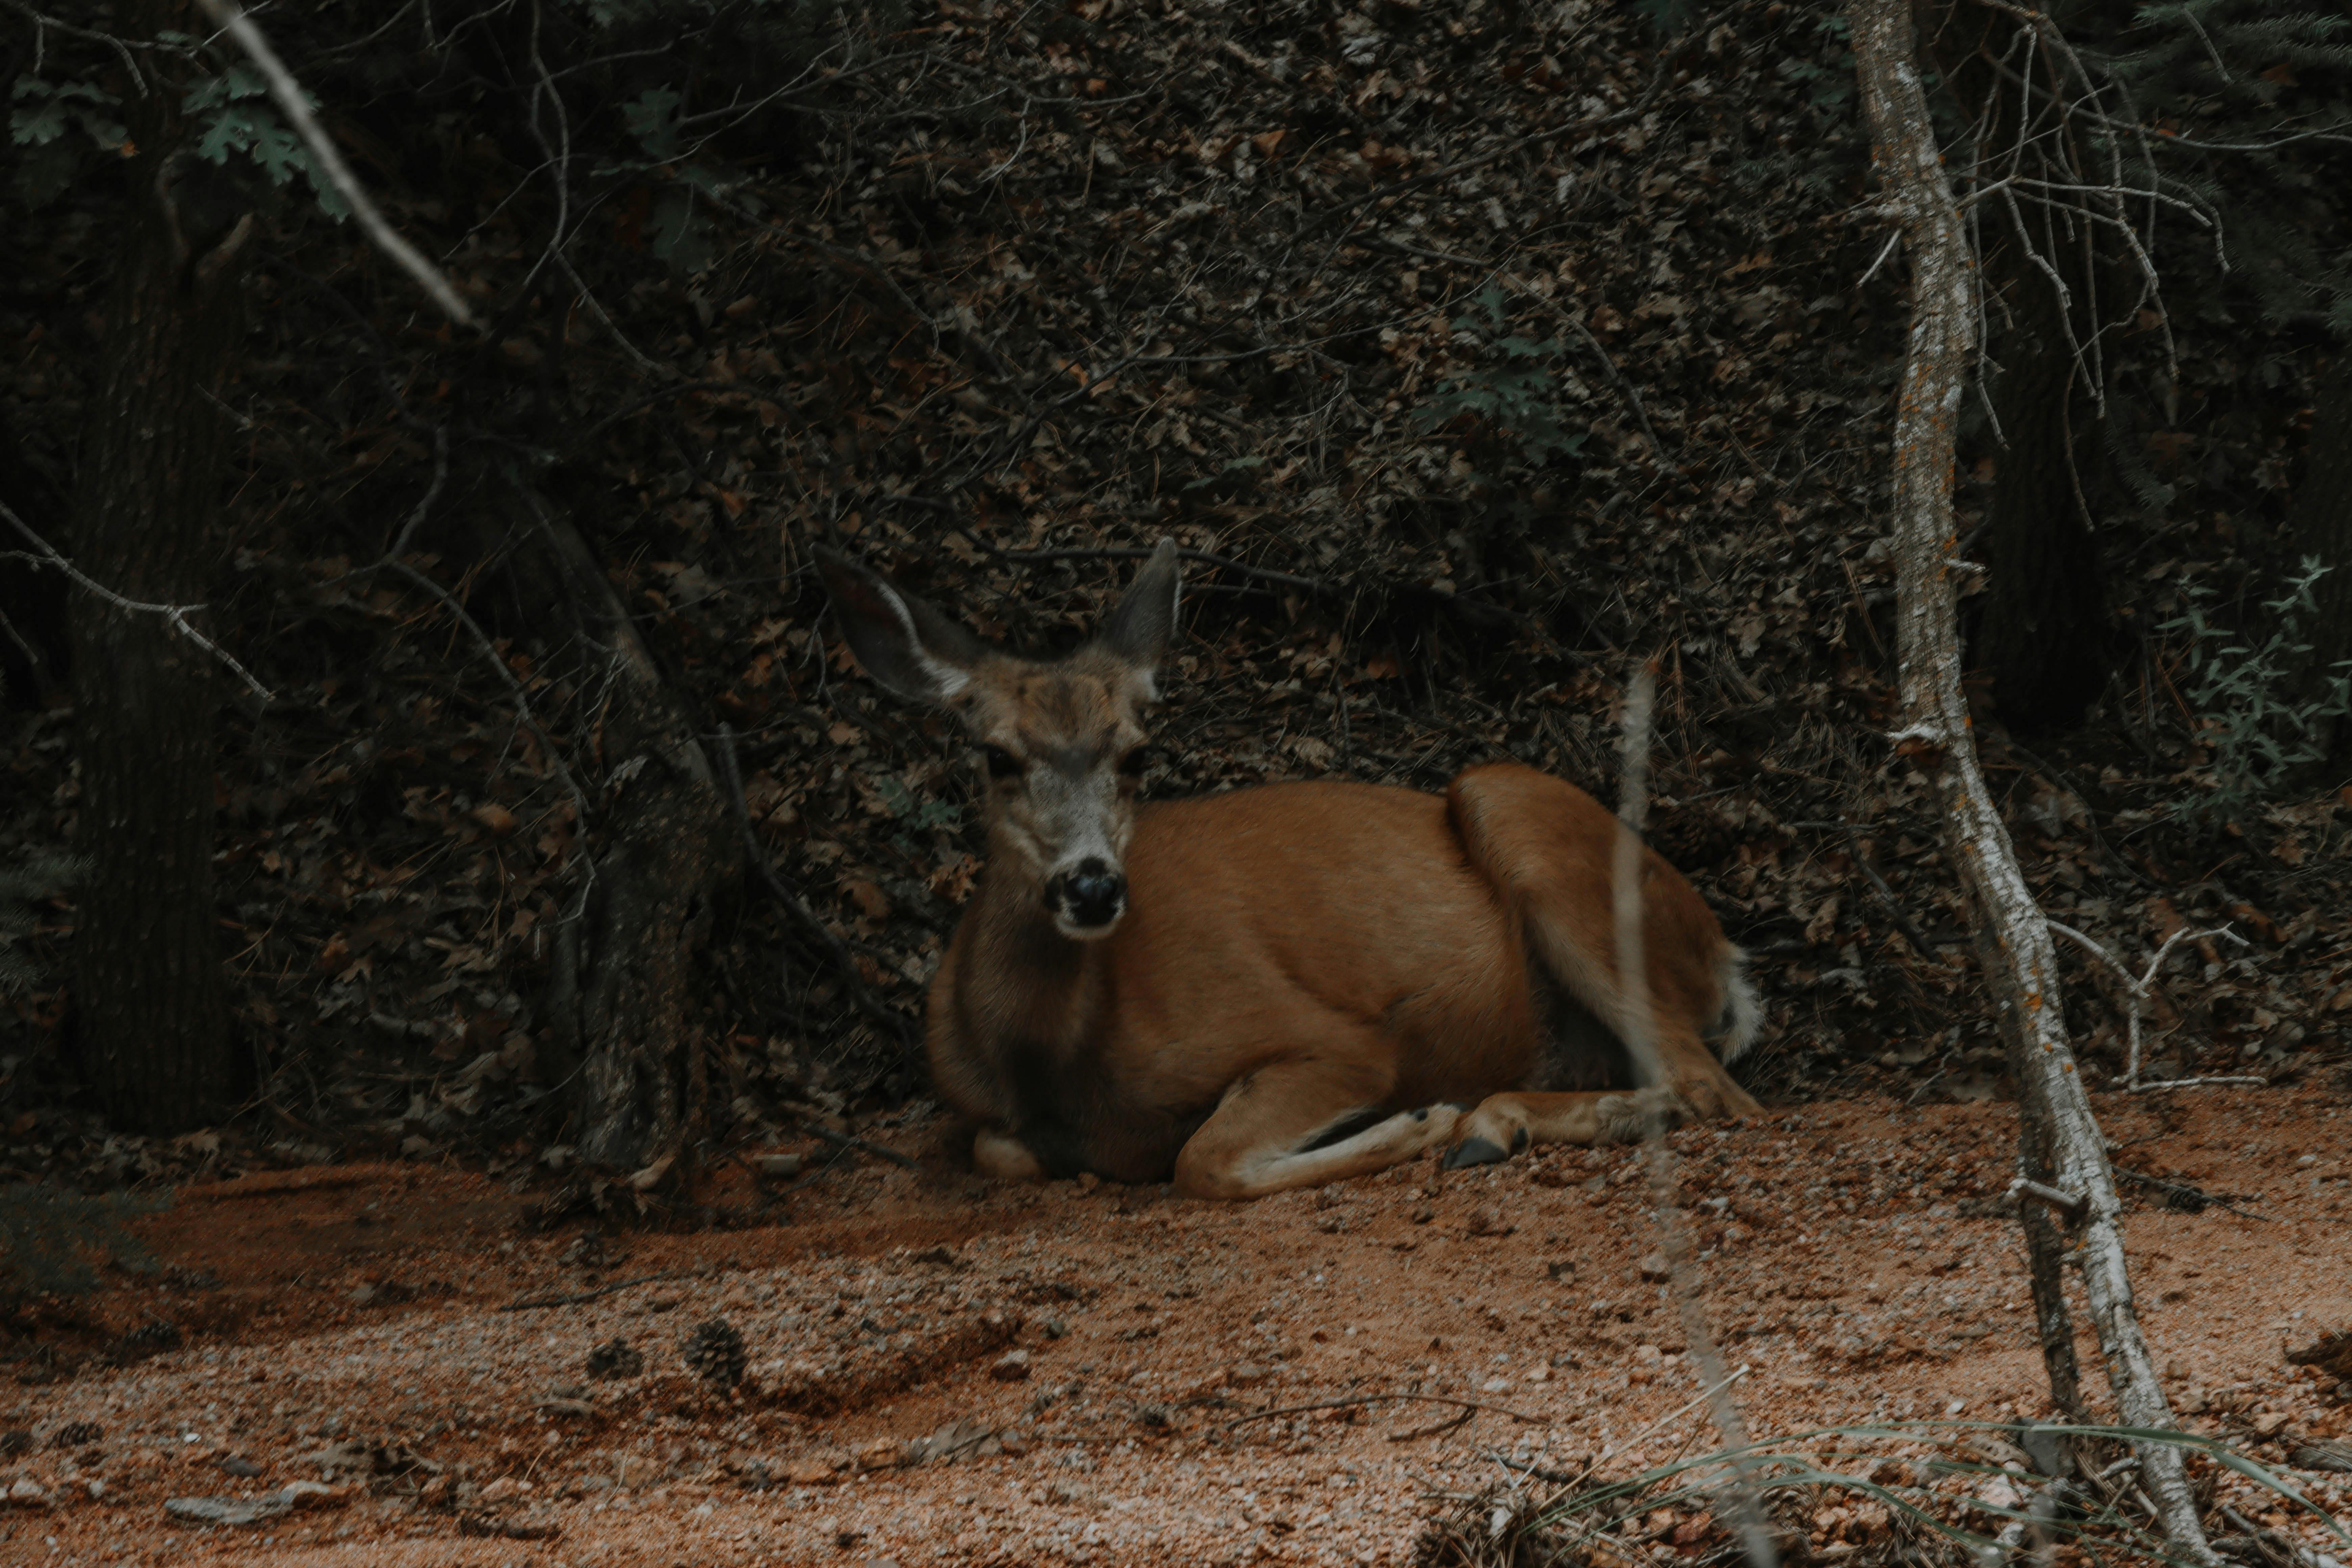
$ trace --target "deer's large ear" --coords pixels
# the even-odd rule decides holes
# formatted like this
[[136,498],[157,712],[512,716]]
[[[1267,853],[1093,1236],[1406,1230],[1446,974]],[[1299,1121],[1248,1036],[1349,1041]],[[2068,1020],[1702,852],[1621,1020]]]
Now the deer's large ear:
[[1175,636],[1180,596],[1181,567],[1176,541],[1164,537],[1140,570],[1126,595],[1106,620],[1097,640],[1101,647],[1134,667],[1149,679],[1154,676]]
[[971,681],[972,668],[987,654],[986,646],[971,632],[918,597],[903,592],[869,567],[821,545],[814,550],[818,569],[846,640],[865,670],[887,689],[910,701],[939,705],[950,700]]

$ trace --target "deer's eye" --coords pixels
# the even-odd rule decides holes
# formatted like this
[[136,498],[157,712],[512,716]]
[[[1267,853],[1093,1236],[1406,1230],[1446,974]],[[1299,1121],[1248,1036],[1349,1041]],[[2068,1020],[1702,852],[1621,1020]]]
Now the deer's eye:
[[1130,778],[1139,778],[1150,764],[1153,759],[1151,748],[1148,746],[1138,746],[1131,749],[1119,759],[1118,769],[1120,773]]
[[1024,770],[1020,760],[1005,748],[992,744],[984,747],[984,756],[988,773],[992,779],[1005,779],[1019,776]]

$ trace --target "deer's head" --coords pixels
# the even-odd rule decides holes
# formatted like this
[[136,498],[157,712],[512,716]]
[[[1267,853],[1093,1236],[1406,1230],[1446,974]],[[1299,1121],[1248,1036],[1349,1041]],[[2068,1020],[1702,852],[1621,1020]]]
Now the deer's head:
[[1099,939],[1113,931],[1126,908],[1125,858],[1143,763],[1144,716],[1157,697],[1156,677],[1175,629],[1181,573],[1174,540],[1162,540],[1092,640],[1059,660],[1034,660],[992,647],[958,623],[859,563],[829,550],[817,551],[819,568],[849,646],[871,678],[904,700],[955,712],[975,743],[985,775],[985,809],[992,857],[1027,872],[1056,929],[1076,940]]

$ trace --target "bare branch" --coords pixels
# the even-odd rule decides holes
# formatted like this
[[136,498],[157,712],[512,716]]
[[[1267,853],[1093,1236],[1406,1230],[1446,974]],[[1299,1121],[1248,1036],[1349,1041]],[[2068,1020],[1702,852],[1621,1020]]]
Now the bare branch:
[[306,92],[279,59],[268,39],[233,0],[196,0],[206,15],[247,53],[266,79],[272,98],[310,150],[315,165],[345,200],[372,242],[420,285],[447,315],[463,325],[475,325],[472,314],[446,276],[394,229],[356,178],[311,111]]
[[37,553],[10,552],[34,565],[57,568],[81,588],[126,613],[156,615],[163,618],[169,626],[236,674],[262,704],[273,703],[275,695],[236,658],[199,631],[190,622],[187,616],[206,607],[203,603],[182,605],[142,602],[130,599],[89,577],[6,506],[0,503],[0,516],[34,545]]

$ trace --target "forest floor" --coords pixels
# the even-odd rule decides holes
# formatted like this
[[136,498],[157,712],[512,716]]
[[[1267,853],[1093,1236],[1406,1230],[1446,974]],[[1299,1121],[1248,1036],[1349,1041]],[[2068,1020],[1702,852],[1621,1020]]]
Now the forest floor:
[[[1636,1152],[1563,1149],[1456,1173],[1423,1163],[1356,1182],[1242,1205],[1188,1202],[1153,1187],[987,1185],[959,1170],[943,1125],[919,1110],[872,1136],[917,1157],[912,1169],[838,1159],[788,1195],[761,1189],[756,1151],[705,1180],[727,1228],[619,1233],[534,1226],[531,1194],[463,1170],[413,1163],[314,1167],[181,1189],[172,1208],[134,1223],[161,1272],[110,1271],[94,1294],[48,1301],[49,1380],[0,1395],[0,1561],[205,1564],[1410,1563],[1431,1517],[1513,1477],[1502,1461],[1614,1476],[1714,1445],[1662,1276],[1658,1234]],[[2014,1116],[1994,1101],[1918,1106],[1867,1097],[1675,1133],[1681,1203],[1703,1251],[1706,1304],[1759,1438],[1866,1420],[2012,1421],[2050,1412],[2016,1226],[2003,1212]],[[2143,1318],[2189,1427],[2233,1438],[2341,1517],[2352,1478],[2305,1467],[2352,1424],[2351,1387],[2284,1355],[2352,1321],[2352,1170],[2340,1089],[2102,1097],[2100,1110],[2127,1176],[2128,1234]],[[245,1526],[184,1523],[166,1500],[250,1500],[310,1481],[304,1506]],[[712,1319],[740,1332],[747,1369],[732,1390],[697,1375],[681,1346]],[[1813,1516],[1816,1563],[1865,1548],[1866,1517]],[[161,1320],[180,1331],[177,1347],[135,1361],[127,1334]],[[2249,1489],[2235,1506],[2286,1523]]]

